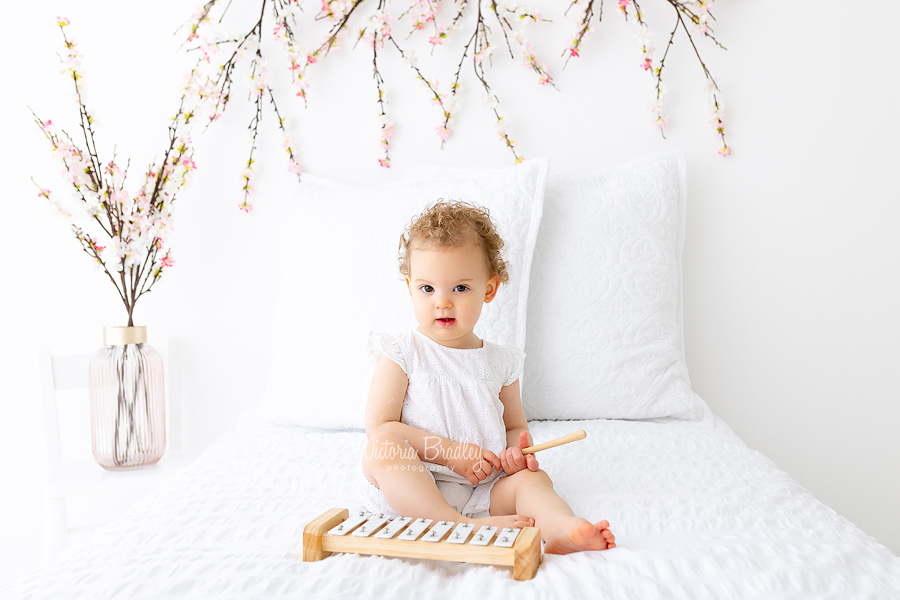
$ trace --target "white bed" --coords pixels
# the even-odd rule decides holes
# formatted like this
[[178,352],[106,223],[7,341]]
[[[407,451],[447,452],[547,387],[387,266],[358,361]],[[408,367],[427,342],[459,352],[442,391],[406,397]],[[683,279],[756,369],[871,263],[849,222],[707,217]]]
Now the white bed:
[[564,556],[546,555],[533,581],[514,582],[508,568],[433,561],[338,554],[311,564],[284,557],[301,542],[303,525],[331,507],[356,508],[355,477],[366,434],[279,426],[250,413],[239,427],[209,448],[171,483],[87,540],[0,594],[4,598],[369,598],[434,598],[501,597],[534,598],[900,598],[900,559],[808,493],[764,456],[746,447],[724,422],[592,420],[532,422],[532,432],[537,441],[552,439],[583,427],[589,436],[583,441],[544,452],[540,461],[578,514],[610,521],[619,545],[613,550]]
[[[273,362],[260,411],[248,412],[238,428],[215,443],[163,489],[40,570],[0,593],[1,598],[199,598],[404,597],[629,598],[900,598],[900,559],[813,497],[765,457],[746,447],[692,390],[684,356],[681,295],[681,264],[686,196],[684,157],[664,152],[607,171],[550,178],[546,160],[528,161],[507,169],[358,189],[307,178],[298,200],[284,210],[285,233],[272,236],[283,244],[275,253],[285,278],[274,315]],[[517,345],[528,353],[522,383],[524,406],[537,444],[585,428],[587,440],[543,452],[538,458],[561,494],[582,517],[608,520],[617,539],[615,550],[546,557],[534,580],[514,582],[506,568],[339,554],[311,564],[284,557],[301,543],[303,526],[329,508],[358,508],[357,482],[365,436],[361,429],[370,367],[364,347],[368,330],[396,332],[415,326],[392,251],[403,226],[421,205],[440,196],[462,198],[488,206],[510,248],[511,280],[486,309],[475,333],[496,343]],[[325,290],[348,286],[366,293],[308,293],[311,280]],[[341,222],[343,239],[336,244],[322,223]],[[331,260],[317,260],[324,248]]]

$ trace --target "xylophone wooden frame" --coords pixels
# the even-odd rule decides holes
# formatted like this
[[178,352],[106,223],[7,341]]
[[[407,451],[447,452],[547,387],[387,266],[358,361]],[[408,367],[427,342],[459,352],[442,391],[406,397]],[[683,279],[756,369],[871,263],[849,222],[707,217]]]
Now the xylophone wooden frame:
[[427,542],[420,539],[412,541],[393,538],[386,539],[348,535],[331,535],[326,532],[349,518],[349,510],[334,507],[306,525],[303,535],[302,555],[288,554],[294,558],[301,558],[305,562],[322,560],[334,552],[342,552],[395,557],[418,558],[506,566],[512,566],[512,577],[518,581],[528,580],[534,577],[541,562],[541,540],[539,528],[527,527],[521,530],[512,547],[480,546],[469,544],[443,543],[450,531],[439,542]]

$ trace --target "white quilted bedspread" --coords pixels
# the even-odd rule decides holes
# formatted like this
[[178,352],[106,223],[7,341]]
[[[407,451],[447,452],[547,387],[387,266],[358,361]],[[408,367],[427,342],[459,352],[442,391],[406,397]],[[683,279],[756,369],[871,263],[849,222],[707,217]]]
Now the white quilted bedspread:
[[599,421],[533,422],[535,441],[544,441],[584,428],[587,440],[541,453],[541,464],[577,513],[593,520],[608,519],[617,538],[617,549],[566,556],[546,555],[534,580],[516,583],[505,568],[408,559],[336,555],[314,564],[284,558],[285,552],[301,542],[303,525],[330,507],[356,507],[355,476],[364,442],[364,433],[315,431],[275,426],[250,418],[211,447],[170,483],[118,520],[97,531],[85,545],[65,551],[46,566],[0,593],[1,598],[254,598],[509,598],[712,598],[900,598],[900,559],[820,502],[758,452],[748,449],[724,423]]

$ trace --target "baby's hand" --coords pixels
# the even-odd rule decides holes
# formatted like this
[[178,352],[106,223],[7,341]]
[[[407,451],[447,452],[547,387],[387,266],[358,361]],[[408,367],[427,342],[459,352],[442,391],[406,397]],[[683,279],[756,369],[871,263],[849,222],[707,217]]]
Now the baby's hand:
[[494,453],[475,444],[467,443],[454,443],[451,456],[446,465],[459,474],[465,477],[473,484],[477,484],[489,476],[494,468],[500,471],[501,465],[500,460]]
[[528,443],[527,432],[523,430],[520,434],[519,441],[519,446],[508,447],[500,453],[499,457],[502,468],[508,476],[526,468],[533,472],[538,470],[538,462],[534,454],[522,455],[522,448],[527,447]]

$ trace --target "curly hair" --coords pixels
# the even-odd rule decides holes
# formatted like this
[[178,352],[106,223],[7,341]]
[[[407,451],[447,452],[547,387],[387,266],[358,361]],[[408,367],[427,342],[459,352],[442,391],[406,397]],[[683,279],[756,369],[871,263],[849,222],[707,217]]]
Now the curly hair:
[[413,218],[401,236],[399,244],[399,271],[405,277],[409,278],[411,253],[414,247],[432,246],[443,247],[459,247],[473,240],[480,245],[484,253],[490,276],[498,275],[502,284],[509,281],[508,263],[501,257],[505,244],[497,232],[496,227],[490,216],[488,209],[460,201],[447,201],[440,199],[425,209],[423,213]]

